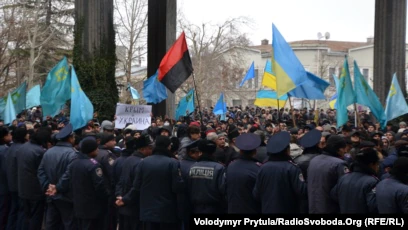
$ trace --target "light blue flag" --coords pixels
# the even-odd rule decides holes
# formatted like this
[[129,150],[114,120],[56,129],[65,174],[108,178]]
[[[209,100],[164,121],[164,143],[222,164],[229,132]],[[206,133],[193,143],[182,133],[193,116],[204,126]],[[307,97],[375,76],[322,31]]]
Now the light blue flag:
[[394,73],[393,78],[387,98],[386,103],[386,107],[385,112],[387,121],[393,120],[393,119],[408,113],[408,106],[402,92],[397,79],[396,73]]
[[255,76],[254,62],[253,61],[245,76],[239,86],[240,87],[242,87],[245,82],[245,81],[249,80],[256,77]]
[[62,107],[71,97],[71,83],[69,75],[69,68],[68,63],[66,57],[64,57],[48,74],[45,84],[41,91],[40,101],[42,108],[43,116],[49,116],[53,117],[59,113]]
[[219,99],[216,104],[213,110],[213,113],[216,115],[225,115],[227,111],[227,107],[225,102],[224,99],[224,93],[221,93]]
[[326,99],[324,92],[326,89],[330,84],[330,83],[324,80],[309,72],[307,72],[307,80],[301,85],[297,87],[288,93],[288,96],[299,98],[304,98],[314,100],[322,100]]
[[[13,91],[11,92],[11,96],[14,107],[17,114],[21,112],[26,109],[26,90],[27,86],[26,82],[24,82],[17,88]],[[8,97],[7,95],[6,97],[0,98],[0,117],[3,118],[4,118],[4,114]]]
[[357,64],[355,60],[354,62],[354,89],[356,96],[356,103],[369,107],[373,115],[381,125],[381,128],[385,128],[386,124],[386,119],[383,107],[379,99],[372,89],[366,81],[361,73]]
[[348,114],[347,107],[352,104],[356,102],[355,97],[355,93],[353,89],[353,87],[350,76],[348,62],[346,57],[344,63],[342,70],[339,80],[338,96],[337,101],[338,105],[337,112],[337,126],[339,127],[345,124],[348,120]]
[[26,109],[28,109],[37,106],[41,104],[40,102],[41,90],[40,85],[36,85],[27,92],[26,97]]
[[7,95],[6,97],[0,98],[0,119],[3,119],[4,121],[4,113],[6,106],[7,102],[6,98],[7,100]]
[[11,124],[16,118],[16,113],[13,101],[12,100],[12,95],[9,93],[8,93],[6,105],[4,113],[4,123],[7,124]]
[[130,90],[131,94],[133,99],[137,100],[141,97],[140,96],[137,90],[130,85],[130,83],[128,83],[128,90]]
[[73,126],[73,130],[76,130],[86,126],[89,121],[92,120],[94,112],[94,108],[91,102],[82,89],[78,80],[74,67],[71,67],[71,99],[70,118],[70,122]]
[[333,74],[332,77],[334,80],[336,91],[337,92],[338,92],[339,82],[339,80],[337,76]]
[[147,103],[157,104],[158,103],[168,98],[166,87],[158,80],[158,71],[156,71],[156,73],[143,82],[143,96]]
[[186,95],[185,97],[181,98],[181,99],[176,110],[175,119],[177,120],[182,116],[187,116],[187,110],[189,114],[195,110],[194,98],[194,93],[195,93],[194,89],[191,89]]

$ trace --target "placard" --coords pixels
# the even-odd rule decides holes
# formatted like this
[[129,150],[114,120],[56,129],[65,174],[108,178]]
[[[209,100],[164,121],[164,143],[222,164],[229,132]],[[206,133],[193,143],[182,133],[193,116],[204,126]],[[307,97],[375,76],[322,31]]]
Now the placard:
[[124,104],[118,103],[116,107],[116,113],[115,128],[121,129],[125,128],[125,125],[129,123],[134,124],[135,124],[138,130],[143,130],[151,126],[151,114],[152,106],[150,105],[134,105]]

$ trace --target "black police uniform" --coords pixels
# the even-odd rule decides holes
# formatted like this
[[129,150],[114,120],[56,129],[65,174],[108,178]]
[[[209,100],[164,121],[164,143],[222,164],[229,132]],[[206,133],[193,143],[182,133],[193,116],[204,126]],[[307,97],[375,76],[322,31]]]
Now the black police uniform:
[[114,162],[117,158],[115,154],[110,150],[101,145],[99,146],[99,150],[98,154],[95,158],[101,165],[102,170],[104,175],[104,180],[108,189],[109,189],[111,195],[108,200],[106,205],[108,207],[104,221],[105,221],[105,229],[116,229],[117,220],[116,219],[117,215],[116,214],[116,209],[114,205],[116,198],[114,195],[115,188],[113,174],[113,166]]
[[270,156],[268,161],[262,165],[258,174],[253,192],[255,199],[261,202],[261,209],[263,214],[297,213],[301,213],[301,205],[303,201],[307,199],[307,188],[301,170],[296,164],[292,162],[291,157],[287,155],[275,154],[281,152],[289,146],[290,142],[290,134],[287,132],[280,132],[269,139],[267,146],[267,151]]
[[[226,171],[226,185],[227,191],[228,213],[231,214],[253,214],[260,213],[261,209],[260,203],[253,198],[253,189],[255,185],[257,175],[262,164],[256,159],[250,156],[241,155],[229,165]],[[236,140],[237,147],[241,150],[253,150],[259,147],[261,143],[261,138],[257,135],[248,133],[240,135]]]
[[39,181],[37,175],[39,166],[46,150],[41,145],[35,144],[31,142],[27,142],[21,146],[17,153],[18,177],[18,192],[19,196],[22,200],[23,206],[25,211],[25,215],[29,222],[30,229],[41,229],[42,225],[44,212],[45,208],[45,195],[42,189]]
[[293,161],[299,166],[302,171],[305,181],[307,181],[307,170],[309,166],[311,160],[318,155],[319,155],[319,151],[317,145],[319,144],[322,134],[321,132],[315,129],[314,129],[305,134],[300,140],[299,143],[304,149],[303,153],[295,158],[294,159]]
[[71,184],[73,193],[74,211],[75,216],[78,220],[79,229],[93,229],[97,230],[105,228],[103,218],[106,211],[106,205],[109,195],[109,191],[106,185],[101,167],[101,165],[94,159],[82,153],[80,153],[77,158],[70,167]]
[[11,201],[8,187],[6,169],[6,164],[5,159],[8,152],[8,146],[6,145],[0,145],[0,226],[6,227],[4,226],[6,226],[9,209]]
[[354,163],[351,168],[352,172],[348,173],[341,177],[337,184],[331,191],[331,196],[334,200],[338,202],[340,209],[340,213],[344,214],[371,213],[377,213],[376,190],[376,186],[379,181],[377,177],[375,176],[375,172],[364,165],[358,163]]
[[193,208],[191,213],[198,214],[226,213],[225,184],[225,167],[221,164],[215,161],[211,155],[216,149],[216,145],[214,142],[210,142],[206,140],[201,140],[199,144],[199,149],[203,153],[198,162],[193,165],[190,169],[188,183],[190,195],[190,200]]
[[408,185],[404,184],[398,180],[393,176],[390,177],[379,182],[376,187],[376,198],[378,210],[380,214],[387,214],[408,213]]
[[5,158],[8,187],[11,197],[11,205],[8,217],[7,225],[7,229],[21,229],[23,225],[24,216],[24,212],[20,208],[22,205],[20,199],[18,195],[18,180],[17,175],[18,177],[17,166],[17,153],[19,149],[24,143],[14,143],[8,148],[8,152]]
[[134,184],[135,189],[140,192],[140,220],[150,229],[179,229],[179,223],[177,211],[177,194],[182,193],[184,185],[181,174],[179,163],[176,159],[172,158],[172,154],[167,148],[171,143],[170,138],[163,136],[158,136],[156,139],[156,146],[153,151],[153,155],[146,158],[140,162],[136,170],[136,176]]
[[68,124],[55,137],[59,140],[55,146],[47,150],[45,153],[38,169],[38,177],[44,194],[50,184],[56,185],[57,190],[57,194],[47,198],[47,202],[46,223],[45,222],[46,229],[58,229],[63,226],[67,229],[76,229],[76,222],[74,222],[72,196],[72,190],[70,187],[70,181],[68,167],[78,155],[71,143],[60,141],[68,137],[72,134],[72,125]]
[[137,167],[142,160],[146,156],[137,151],[127,158],[126,162],[124,162],[121,176],[120,181],[117,187],[117,196],[122,196],[122,201],[126,204],[118,209],[119,214],[124,216],[124,230],[134,230],[141,229],[140,216],[140,203],[139,199],[140,195],[138,191],[134,187],[134,183],[136,176],[136,171]]

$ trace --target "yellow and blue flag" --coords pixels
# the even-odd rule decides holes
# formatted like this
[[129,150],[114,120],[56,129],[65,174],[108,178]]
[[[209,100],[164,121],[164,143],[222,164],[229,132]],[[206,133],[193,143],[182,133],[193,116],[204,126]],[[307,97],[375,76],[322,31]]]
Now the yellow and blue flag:
[[71,97],[71,82],[70,78],[68,62],[66,57],[64,57],[48,74],[45,84],[41,91],[40,101],[42,108],[43,116],[49,116],[53,117],[58,114],[63,106]]
[[330,83],[324,80],[309,72],[305,72],[307,73],[307,80],[301,85],[292,90],[288,93],[288,96],[299,98],[303,98],[313,100],[325,100],[326,98],[325,94],[324,93],[326,89],[330,84]]
[[287,94],[286,94],[278,99],[277,92],[269,90],[261,90],[257,92],[256,98],[254,103],[256,106],[263,107],[267,107],[271,106],[276,107],[284,107],[286,102],[288,98]]
[[398,81],[396,74],[394,73],[392,81],[386,102],[386,107],[385,112],[387,121],[393,120],[393,119],[408,113],[408,106],[405,99],[400,87]]
[[337,109],[337,101],[338,95],[336,92],[330,99],[329,104],[331,109]]
[[263,77],[262,81],[262,85],[274,90],[276,90],[276,78],[273,73],[272,70],[272,65],[270,60],[267,60],[266,64],[265,65]]
[[157,104],[164,100],[168,97],[166,88],[158,79],[158,71],[156,71],[156,73],[143,82],[143,96],[147,103]]
[[346,57],[343,65],[342,72],[339,79],[339,85],[337,95],[338,93],[337,104],[338,102],[337,115],[337,126],[339,127],[345,124],[348,120],[348,114],[347,107],[352,104],[356,102],[355,97],[355,93],[353,89],[353,87],[350,76],[348,62],[347,57]]
[[74,67],[71,67],[71,99],[70,118],[70,122],[73,126],[73,130],[76,130],[86,126],[89,121],[92,120],[94,112],[94,108],[91,102],[82,89],[78,80]]
[[386,124],[386,119],[383,107],[379,99],[372,89],[366,81],[360,71],[356,61],[354,61],[354,89],[356,96],[356,103],[369,107],[373,115],[381,125],[381,128],[385,128]]
[[27,92],[26,97],[26,109],[28,109],[37,106],[41,104],[40,102],[41,90],[40,85],[36,85],[33,87]]
[[272,25],[273,37],[273,41],[272,46],[273,51],[272,66],[273,72],[276,78],[277,91],[277,95],[280,97],[304,83],[306,81],[307,77],[306,71],[303,66],[294,53],[290,46],[283,37],[274,24]]
[[245,76],[239,86],[240,87],[242,87],[245,82],[245,81],[255,78],[255,74],[254,63],[253,61]]
[[191,89],[180,101],[176,110],[176,114],[175,117],[177,121],[182,115],[183,117],[187,115],[187,110],[189,114],[195,110],[194,98],[194,93],[195,93],[194,89]]
[[12,100],[12,95],[9,93],[8,93],[5,110],[4,111],[4,123],[7,124],[11,124],[16,118],[16,112],[14,104]]

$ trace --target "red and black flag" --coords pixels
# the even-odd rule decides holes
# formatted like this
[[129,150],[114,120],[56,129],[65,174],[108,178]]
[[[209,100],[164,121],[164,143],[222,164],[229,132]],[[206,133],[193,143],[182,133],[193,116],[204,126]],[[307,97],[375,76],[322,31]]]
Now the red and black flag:
[[173,93],[186,81],[193,71],[192,63],[186,41],[185,37],[185,33],[183,32],[176,41],[166,54],[162,60],[159,67],[159,71],[158,80],[163,84]]

